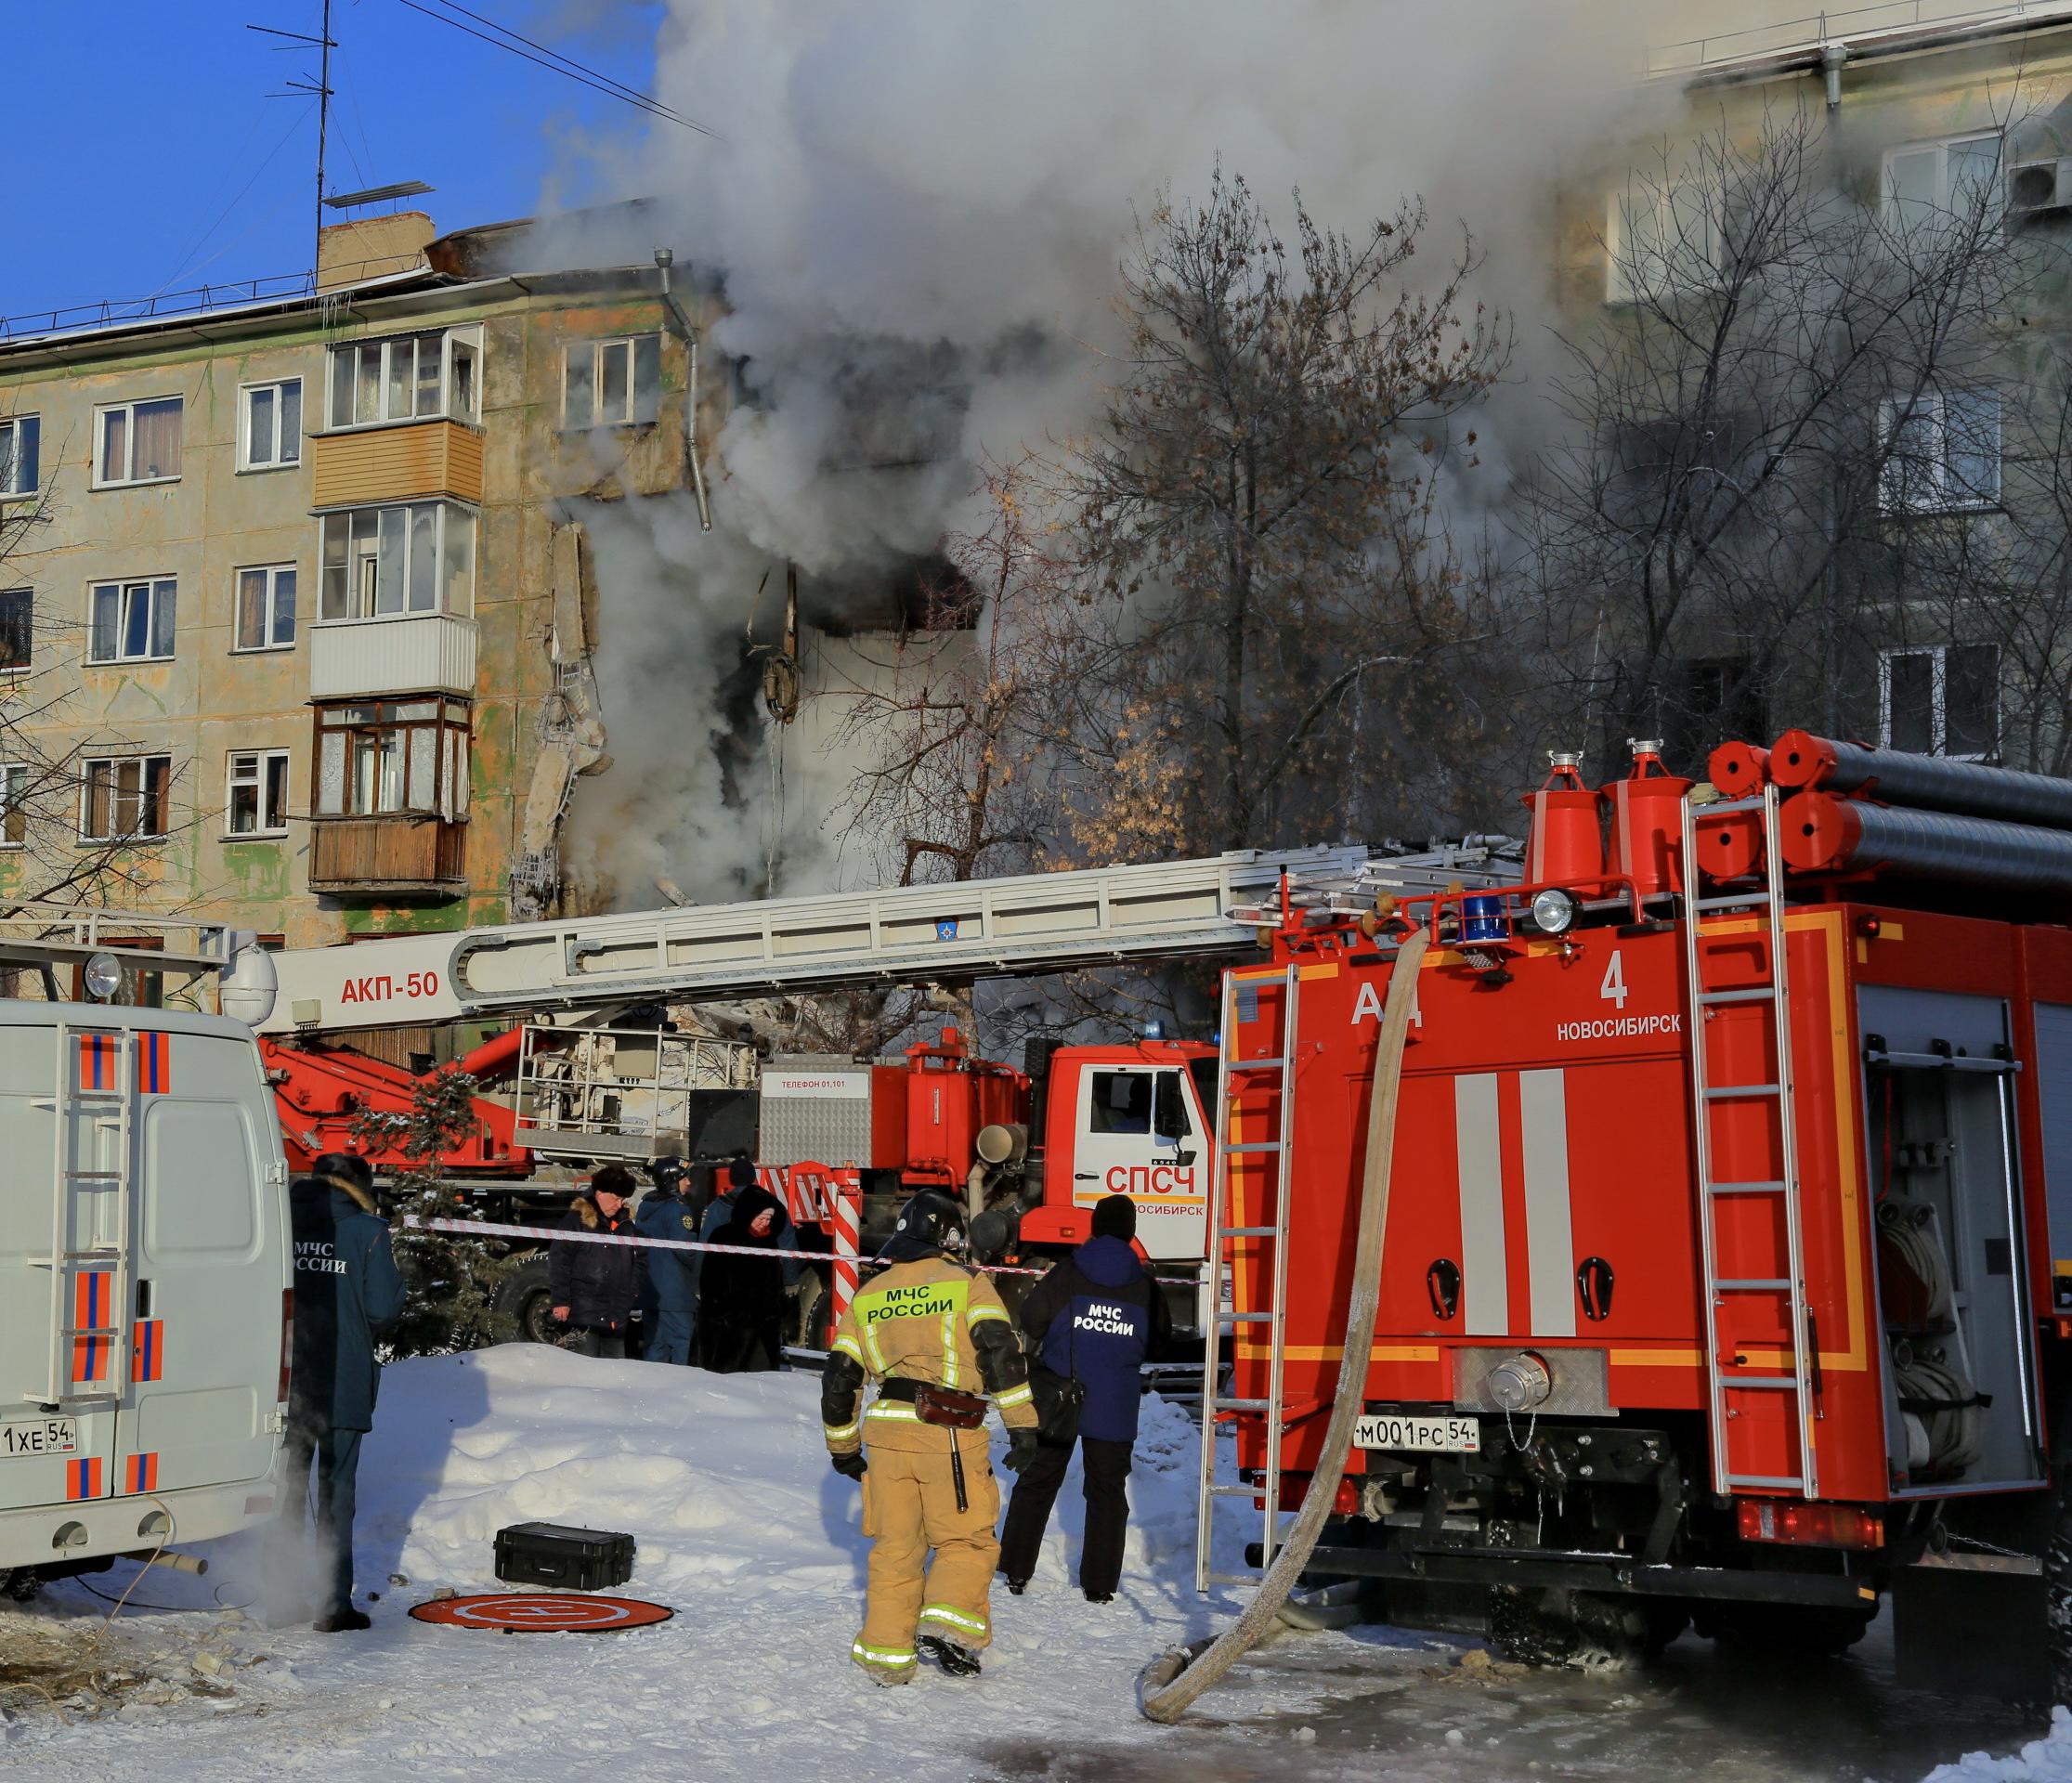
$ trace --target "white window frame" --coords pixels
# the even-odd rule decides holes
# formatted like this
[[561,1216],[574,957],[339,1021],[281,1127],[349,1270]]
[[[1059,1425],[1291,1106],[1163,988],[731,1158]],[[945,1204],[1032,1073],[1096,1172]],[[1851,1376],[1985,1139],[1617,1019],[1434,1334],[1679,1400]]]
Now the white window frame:
[[[295,579],[295,605],[299,608],[301,579],[297,563],[242,565],[232,569],[231,607],[231,654],[249,656],[293,649],[300,613],[292,609],[289,618],[289,634],[285,639],[277,636],[277,602],[279,579],[283,572]],[[241,618],[241,588],[244,576],[259,573],[267,578],[263,618],[266,642],[252,645],[239,641]]]
[[[471,506],[441,499],[423,501],[376,504],[328,511],[318,519],[316,624],[357,623],[371,620],[405,620],[442,614],[460,619],[473,618],[479,543],[479,515]],[[359,515],[374,515],[372,561],[379,575],[382,514],[400,514],[404,550],[401,604],[391,611],[360,611],[360,587],[368,556],[355,550],[353,537]],[[434,600],[428,607],[409,605],[417,536],[412,515],[422,509],[434,510]],[[454,605],[447,605],[446,566],[454,527],[463,521],[467,527],[465,586]],[[325,554],[333,522],[345,528],[345,612],[327,612],[332,560]]]
[[[30,764],[0,761],[0,851],[19,850],[27,846],[25,800]],[[23,834],[11,838],[7,834],[10,820],[20,811]]]
[[1952,754],[1948,751],[1948,653],[1952,649],[1991,648],[1995,651],[1992,726],[1996,745],[2002,731],[1998,645],[1989,643],[1897,646],[1881,650],[1879,659],[1880,747],[1893,748],[1892,670],[1896,657],[1924,656],[1932,659],[1931,733],[1933,755],[1952,761],[1989,762],[1999,760],[1997,751]]
[[[661,396],[661,333],[658,331],[645,331],[637,333],[567,342],[563,350],[561,420],[561,431],[588,431],[599,428],[652,425],[658,417]],[[614,417],[599,413],[598,394],[603,387],[602,364],[604,354],[614,348],[622,348],[626,356],[625,411]],[[590,358],[591,419],[577,419],[570,414],[571,368],[578,355],[587,353]],[[638,380],[641,343],[655,343],[655,414],[642,416]]]
[[[288,834],[288,803],[292,780],[292,751],[284,747],[229,751],[226,760],[226,801],[224,809],[224,840],[241,841],[280,837]],[[254,788],[254,813],[257,827],[242,831],[235,827],[236,791],[242,785]],[[273,764],[280,764],[279,807],[274,824],[266,823]],[[240,762],[251,762],[250,773],[240,773]]]
[[1952,215],[1949,170],[1952,150],[1989,141],[1997,144],[1994,176],[1987,184],[1988,202],[1998,204],[2004,212],[2004,184],[2007,171],[2005,132],[1993,129],[1896,144],[1883,150],[1880,163],[1879,212],[1887,227],[1896,231],[1909,227],[1900,214],[1898,199],[1891,173],[1896,160],[1934,150],[1936,156],[1935,207],[1941,215]]
[[[344,433],[414,424],[441,418],[473,426],[479,426],[482,402],[482,330],[477,326],[442,330],[433,329],[333,343],[327,350],[324,379],[325,433]],[[395,348],[408,344],[414,354],[420,336],[440,335],[440,372],[437,406],[429,414],[383,415],[369,419],[339,418],[337,364],[347,354],[356,355],[356,375],[351,387],[357,391],[357,355],[371,348],[379,351],[377,387],[382,407],[386,407]],[[463,349],[472,361],[474,407],[464,411],[455,407],[457,349]],[[412,392],[416,388],[413,358]]]
[[[130,577],[89,583],[88,587],[85,653],[86,666],[112,666],[125,663],[173,660],[176,654],[177,578],[169,576]],[[118,589],[117,645],[115,655],[95,656],[96,612],[101,589]],[[146,602],[146,649],[141,653],[130,654],[122,649],[131,597],[141,592]],[[173,621],[164,628],[169,635],[169,647],[162,652],[152,647],[160,632],[158,611],[161,597],[172,603]]]
[[[171,834],[171,785],[173,774],[171,753],[164,750],[83,759],[81,762],[78,835],[81,843],[97,844],[164,841]],[[153,761],[165,762],[164,829],[152,831],[140,828],[130,831],[111,830],[106,835],[94,834],[87,828],[94,769],[104,765],[115,770],[126,763],[137,764],[138,781],[136,792],[141,823],[146,802],[149,764]],[[110,795],[110,813],[112,821],[120,793],[111,784]]]
[[[40,477],[40,414],[11,413],[0,416],[0,502],[33,498],[38,492]],[[20,473],[25,465],[36,465],[38,475],[23,480]],[[31,447],[25,454],[18,449],[25,432]]]
[[[1929,390],[1905,404],[1894,397],[1881,400],[1879,415],[1879,446],[1885,455],[1880,468],[1879,504],[1884,513],[1906,515],[1931,515],[1993,511],[2000,505],[2004,433],[1999,391],[1983,385],[1948,393]],[[1993,411],[1992,486],[1989,493],[1958,488],[1953,480],[1948,410],[1952,397],[1990,398]],[[1896,449],[1896,435],[1903,422],[1922,419],[1931,430],[1935,449],[1927,463],[1935,488],[1927,499],[1910,499],[1905,482],[1909,462]]]
[[135,398],[127,402],[99,405],[94,409],[90,488],[97,489],[122,488],[168,483],[180,480],[182,473],[141,477],[131,475],[115,477],[102,476],[106,419],[120,412],[127,417],[125,428],[125,465],[134,471],[136,441],[135,410],[170,401],[180,406],[182,463],[184,468],[185,446],[184,432],[185,393],[174,392],[159,396]]
[[[1722,244],[1721,197],[1698,179],[1682,179],[1661,183],[1633,183],[1608,197],[1605,234],[1607,303],[1628,304],[1666,296],[1700,294],[1718,288]],[[1665,276],[1661,286],[1646,290],[1632,284],[1627,258],[1630,219],[1637,208],[1646,207],[1659,227],[1666,223],[1669,231],[1662,239],[1675,240],[1675,207],[1680,196],[1708,190],[1701,267],[1671,268],[1664,259],[1660,269]]]
[[[239,473],[263,474],[296,468],[300,466],[302,438],[306,426],[303,402],[303,379],[299,376],[240,384],[238,404]],[[273,393],[272,456],[264,460],[254,458],[253,437],[253,398],[261,391]],[[297,420],[292,437],[286,437],[281,424],[284,393],[292,388],[296,392]]]

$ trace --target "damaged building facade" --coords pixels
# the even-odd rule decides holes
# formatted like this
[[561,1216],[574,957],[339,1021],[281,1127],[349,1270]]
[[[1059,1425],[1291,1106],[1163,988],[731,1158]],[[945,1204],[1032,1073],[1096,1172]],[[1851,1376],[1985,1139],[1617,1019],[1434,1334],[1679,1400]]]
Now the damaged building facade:
[[631,265],[525,275],[490,269],[510,226],[438,237],[427,216],[407,212],[325,230],[315,294],[7,332],[0,349],[0,750],[25,760],[0,765],[0,895],[66,888],[74,859],[108,860],[118,870],[97,888],[108,903],[203,909],[289,946],[525,918],[564,907],[561,835],[582,777],[608,768],[607,735],[591,664],[605,606],[580,518],[587,505],[675,491],[703,503],[696,451],[714,423],[692,394],[723,403],[725,381],[694,374],[712,300],[655,255]]
[[1602,629],[1585,642],[1622,664],[1592,747],[1615,761],[1627,729],[1660,730],[1687,766],[1719,735],[1766,736],[1798,722],[1896,748],[2071,773],[2072,509],[2066,480],[2072,329],[2072,8],[1910,1],[1818,15],[1688,0],[1651,10],[1638,125],[1565,182],[1554,274],[1563,337],[1590,348],[1561,369],[1577,449],[1563,462],[1558,539],[1576,547],[1570,585],[1612,590],[1588,605]]

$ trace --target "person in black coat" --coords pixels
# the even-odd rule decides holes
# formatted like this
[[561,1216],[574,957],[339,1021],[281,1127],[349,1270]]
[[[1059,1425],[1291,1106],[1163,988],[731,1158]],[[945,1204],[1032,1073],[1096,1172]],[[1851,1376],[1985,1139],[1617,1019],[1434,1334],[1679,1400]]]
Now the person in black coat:
[[281,1509],[269,1533],[266,1560],[269,1621],[301,1620],[299,1580],[313,1460],[316,1466],[315,1522],[325,1571],[314,1625],[321,1633],[347,1632],[371,1626],[369,1616],[352,1607],[354,1519],[358,1463],[362,1437],[372,1425],[380,1370],[374,1341],[401,1317],[406,1293],[391,1252],[387,1224],[377,1214],[370,1165],[351,1153],[326,1153],[314,1160],[311,1176],[295,1181],[291,1195],[294,1298],[290,1401],[284,1437]]
[[779,1366],[787,1287],[784,1257],[779,1247],[790,1222],[781,1201],[752,1181],[732,1193],[728,1217],[710,1236],[713,1243],[749,1247],[757,1256],[720,1250],[706,1255],[701,1272],[698,1323],[704,1365],[716,1373],[770,1371]]
[[[551,1315],[570,1333],[566,1347],[591,1357],[624,1359],[628,1334],[645,1276],[638,1246],[556,1240],[548,1248]],[[634,1186],[631,1173],[620,1165],[607,1165],[593,1174],[587,1195],[576,1196],[563,1230],[610,1236],[633,1235],[633,1225],[626,1204]]]
[[[1167,1325],[1164,1297],[1133,1248],[1137,1207],[1128,1196],[1113,1193],[1094,1205],[1090,1239],[1049,1271],[1024,1299],[1019,1318],[1028,1349],[1054,1374],[1079,1381],[1083,1390],[1075,1434],[1083,1463],[1086,1519],[1078,1580],[1088,1602],[1108,1603],[1120,1581],[1128,1512],[1127,1490],[1141,1399],[1141,1364]],[[1074,1434],[1058,1442],[1039,1437],[1036,1453],[1017,1480],[1003,1528],[999,1566],[1012,1594],[1021,1595],[1033,1573],[1049,1513],[1071,1460]]]

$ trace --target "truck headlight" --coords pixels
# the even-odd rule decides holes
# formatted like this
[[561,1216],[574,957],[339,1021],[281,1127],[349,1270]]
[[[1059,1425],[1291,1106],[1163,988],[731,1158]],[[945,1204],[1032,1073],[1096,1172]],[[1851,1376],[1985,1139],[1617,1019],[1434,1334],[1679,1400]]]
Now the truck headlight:
[[1558,936],[1573,925],[1578,910],[1577,901],[1569,892],[1550,887],[1538,892],[1531,899],[1531,913],[1535,926],[1541,932]]

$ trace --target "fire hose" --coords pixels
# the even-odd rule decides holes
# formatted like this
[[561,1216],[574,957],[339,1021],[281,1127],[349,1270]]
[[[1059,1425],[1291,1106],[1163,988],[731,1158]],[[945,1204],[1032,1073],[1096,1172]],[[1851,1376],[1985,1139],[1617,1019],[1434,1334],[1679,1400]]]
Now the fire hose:
[[[1335,1501],[1357,1421],[1363,1409],[1378,1304],[1402,1061],[1427,932],[1421,925],[1404,936],[1394,961],[1376,1048],[1368,1116],[1355,1262],[1337,1386],[1318,1463],[1286,1540],[1239,1619],[1205,1648],[1171,1649],[1148,1664],[1137,1681],[1138,1707],[1149,1720],[1172,1724],[1249,1649],[1275,1620],[1305,1568]],[[1202,1441],[1213,1442],[1214,1429],[1205,1426]],[[1277,1192],[1290,1194],[1293,1185],[1283,1180]]]

